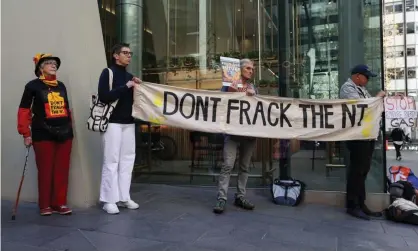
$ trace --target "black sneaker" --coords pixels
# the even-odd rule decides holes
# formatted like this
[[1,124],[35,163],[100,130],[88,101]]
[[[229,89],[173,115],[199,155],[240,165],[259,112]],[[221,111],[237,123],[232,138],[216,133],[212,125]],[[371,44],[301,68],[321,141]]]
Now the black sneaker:
[[237,197],[239,198],[235,198],[235,200],[234,205],[238,207],[240,207],[247,210],[253,210],[255,207],[256,206],[244,198],[242,197]]
[[222,199],[218,199],[216,204],[214,208],[213,207],[213,212],[217,214],[220,214],[224,212],[226,205],[226,200]]
[[366,205],[362,205],[362,207],[361,208],[364,213],[369,216],[374,217],[379,217],[377,218],[383,217],[383,213],[381,212],[374,212],[369,209]]

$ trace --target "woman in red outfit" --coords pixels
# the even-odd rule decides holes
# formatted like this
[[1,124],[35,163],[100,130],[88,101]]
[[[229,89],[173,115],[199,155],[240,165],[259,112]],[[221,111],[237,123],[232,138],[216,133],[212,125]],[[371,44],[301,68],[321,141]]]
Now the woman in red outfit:
[[29,147],[33,145],[38,173],[38,182],[39,206],[41,215],[51,215],[54,211],[63,215],[71,214],[71,209],[66,206],[69,170],[73,135],[73,131],[71,123],[71,115],[66,88],[64,84],[56,79],[56,72],[60,66],[61,62],[58,57],[54,57],[50,54],[38,54],[34,57],[35,69],[35,75],[38,77],[26,84],[18,111],[18,132],[23,136],[25,146]]

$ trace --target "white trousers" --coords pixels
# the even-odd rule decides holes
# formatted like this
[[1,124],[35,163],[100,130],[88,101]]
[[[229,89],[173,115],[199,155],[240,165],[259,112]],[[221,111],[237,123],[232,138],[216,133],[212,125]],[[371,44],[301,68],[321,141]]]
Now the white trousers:
[[135,124],[121,124],[109,123],[108,127],[106,132],[102,134],[103,159],[101,185],[100,188],[100,201],[107,203],[116,203],[120,201],[125,202],[130,200],[130,190],[133,167],[134,165],[136,152],[135,139]]

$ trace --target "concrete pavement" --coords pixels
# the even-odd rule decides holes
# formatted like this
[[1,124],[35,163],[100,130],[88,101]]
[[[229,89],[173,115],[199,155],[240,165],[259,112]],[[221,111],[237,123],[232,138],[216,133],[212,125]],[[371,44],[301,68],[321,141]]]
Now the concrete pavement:
[[294,208],[274,205],[270,201],[269,190],[248,190],[248,197],[257,204],[254,212],[247,212],[232,206],[233,189],[229,191],[230,198],[225,215],[214,215],[211,210],[215,203],[216,193],[214,188],[180,187],[141,184],[133,186],[133,198],[141,204],[137,211],[124,210],[118,215],[107,215],[98,207],[87,209],[75,209],[73,216],[54,215],[49,217],[39,217],[36,203],[23,203],[19,208],[16,221],[10,221],[12,202],[2,201],[2,250],[49,251],[53,250],[84,251],[100,251],[115,250],[138,251],[142,250],[157,251],[212,251],[216,250],[235,251],[274,251],[278,250],[285,251],[326,251],[337,250],[342,251],[403,250],[407,251],[418,250],[418,227],[393,223],[383,220],[363,221],[347,216],[342,208],[317,205],[304,205]]

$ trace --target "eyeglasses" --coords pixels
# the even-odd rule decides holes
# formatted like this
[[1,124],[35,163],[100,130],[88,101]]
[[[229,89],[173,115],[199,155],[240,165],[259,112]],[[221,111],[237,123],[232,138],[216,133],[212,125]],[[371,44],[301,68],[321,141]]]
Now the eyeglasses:
[[127,51],[121,51],[121,53],[125,54],[123,55],[128,55],[128,53],[131,57],[133,54],[133,52]]
[[56,61],[52,60],[47,60],[49,61],[45,61],[44,64],[47,65],[53,65],[57,66],[58,65]]

